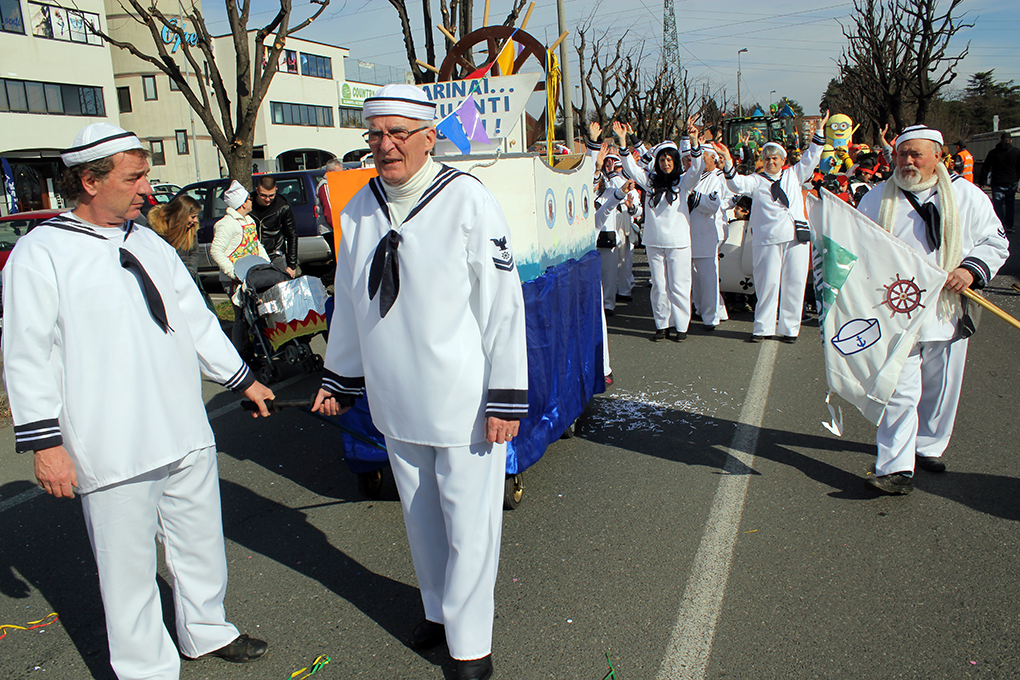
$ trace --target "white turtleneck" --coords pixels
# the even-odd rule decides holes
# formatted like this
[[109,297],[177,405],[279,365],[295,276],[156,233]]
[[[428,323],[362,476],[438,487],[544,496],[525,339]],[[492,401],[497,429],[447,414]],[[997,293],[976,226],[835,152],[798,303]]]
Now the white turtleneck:
[[387,204],[393,228],[398,229],[425,191],[439,173],[441,166],[429,156],[423,166],[407,181],[399,185],[394,185],[383,180],[387,198]]

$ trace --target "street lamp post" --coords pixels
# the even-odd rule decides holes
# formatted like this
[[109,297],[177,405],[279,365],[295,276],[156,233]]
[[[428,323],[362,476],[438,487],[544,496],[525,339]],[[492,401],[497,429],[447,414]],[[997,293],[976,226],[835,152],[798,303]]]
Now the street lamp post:
[[742,48],[737,53],[738,62],[737,79],[738,117],[743,117],[743,113],[740,88],[741,84],[740,54],[743,53],[748,52],[747,48]]

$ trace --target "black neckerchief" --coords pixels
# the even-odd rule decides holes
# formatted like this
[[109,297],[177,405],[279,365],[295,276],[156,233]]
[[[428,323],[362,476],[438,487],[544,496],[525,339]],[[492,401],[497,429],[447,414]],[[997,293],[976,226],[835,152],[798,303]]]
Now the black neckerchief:
[[[169,325],[164,303],[158,289],[136,256],[124,247],[119,247],[119,261],[122,267],[131,272],[137,280],[149,311],[154,320],[164,333],[171,333],[174,329]],[[59,217],[43,223],[44,225],[94,237],[106,241],[105,237],[72,218]],[[124,226],[125,233],[124,242],[136,227],[130,220]]]
[[781,171],[779,178],[774,180],[765,173],[761,171],[759,174],[771,182],[770,192],[773,199],[780,204],[785,208],[789,210],[790,204],[789,198],[781,186],[781,181],[783,177],[783,171]]
[[[936,205],[931,201],[921,204],[913,193],[907,191],[901,187],[899,187],[901,191],[910,203],[919,216],[924,220],[926,227],[926,233],[929,244],[933,251],[938,250],[941,245],[941,219],[939,211]],[[932,195],[932,197],[938,193],[935,191]]]

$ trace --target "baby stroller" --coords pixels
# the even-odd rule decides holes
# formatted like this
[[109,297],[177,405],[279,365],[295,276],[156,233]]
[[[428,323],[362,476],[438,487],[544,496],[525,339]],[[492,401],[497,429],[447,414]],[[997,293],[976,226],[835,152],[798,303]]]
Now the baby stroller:
[[255,357],[255,369],[260,382],[268,384],[280,378],[282,365],[300,365],[308,373],[322,371],[323,358],[314,353],[309,344],[316,334],[327,332],[325,312],[326,292],[319,278],[304,276],[294,279],[265,260],[256,256],[248,256],[238,260],[234,265],[235,275],[243,282],[240,305],[245,317]]

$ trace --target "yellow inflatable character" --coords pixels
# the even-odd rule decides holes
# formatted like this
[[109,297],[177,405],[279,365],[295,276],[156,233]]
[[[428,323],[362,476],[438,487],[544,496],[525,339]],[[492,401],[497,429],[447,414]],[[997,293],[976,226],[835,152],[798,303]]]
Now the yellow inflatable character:
[[846,147],[850,144],[852,136],[859,125],[855,127],[851,118],[844,114],[836,114],[831,116],[825,128],[826,142],[832,145],[833,148]]

